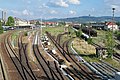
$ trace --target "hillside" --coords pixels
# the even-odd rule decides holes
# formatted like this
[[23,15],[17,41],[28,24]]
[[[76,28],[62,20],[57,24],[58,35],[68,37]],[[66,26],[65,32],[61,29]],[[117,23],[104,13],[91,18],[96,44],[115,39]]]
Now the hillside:
[[[57,22],[61,21],[74,22],[86,23],[87,22],[100,22],[111,21],[112,19],[112,17],[110,16],[106,16],[98,17],[94,17],[90,16],[92,17],[86,16],[83,16],[79,17],[67,18],[57,19],[57,18],[46,20],[43,21],[50,21]],[[120,17],[115,17],[115,19],[114,17],[115,21],[119,21],[120,23]],[[39,20],[41,19],[36,19]]]

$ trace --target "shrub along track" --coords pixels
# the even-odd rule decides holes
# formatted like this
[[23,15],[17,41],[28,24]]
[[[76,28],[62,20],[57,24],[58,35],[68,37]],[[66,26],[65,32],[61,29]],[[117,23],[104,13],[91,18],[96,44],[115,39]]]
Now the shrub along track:
[[[120,54],[118,53],[114,53],[113,56],[113,58],[119,62],[120,62]],[[97,48],[103,49],[107,50],[107,48],[105,48],[97,44],[93,43],[92,45],[93,45]]]

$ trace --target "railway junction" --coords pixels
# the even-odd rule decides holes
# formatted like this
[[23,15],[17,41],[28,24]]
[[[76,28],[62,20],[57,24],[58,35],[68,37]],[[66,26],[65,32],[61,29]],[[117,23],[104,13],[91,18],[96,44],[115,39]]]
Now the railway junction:
[[[46,31],[45,30],[45,35],[41,35],[41,34],[40,30],[29,30],[25,29],[27,30],[16,30],[7,32],[1,36],[0,47],[1,63],[0,61],[1,67],[1,75],[3,80],[106,80],[110,79],[111,80],[115,80],[120,71],[119,69],[115,68],[109,64],[101,60],[101,62],[100,63],[94,62],[87,62],[75,51],[73,47],[70,46],[70,45],[75,37],[71,37],[63,42],[61,40],[63,35],[68,35],[69,33],[67,32],[59,34],[55,38],[50,32]],[[118,60],[120,56],[118,53]]]

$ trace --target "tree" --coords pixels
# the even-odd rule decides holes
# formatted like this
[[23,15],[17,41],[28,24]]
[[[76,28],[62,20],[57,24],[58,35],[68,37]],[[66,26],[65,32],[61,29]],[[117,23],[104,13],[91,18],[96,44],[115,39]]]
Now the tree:
[[116,22],[117,25],[120,26],[120,22]]
[[14,26],[14,24],[15,22],[13,17],[11,16],[9,16],[7,21],[6,26]]
[[2,34],[3,33],[2,22],[0,20],[0,34]]
[[120,41],[120,32],[117,32],[116,36],[119,41]]
[[36,25],[40,25],[39,20],[38,22],[37,20]]
[[81,37],[82,33],[81,29],[77,30],[79,31],[75,31],[77,37]]
[[64,22],[59,22],[59,25],[57,26],[61,26],[61,27],[66,25],[66,23]]
[[107,49],[109,59],[110,57],[111,59],[114,52],[113,47],[114,49],[115,44],[115,40],[113,38],[112,32],[108,31],[108,34],[106,36],[106,40],[105,42]]

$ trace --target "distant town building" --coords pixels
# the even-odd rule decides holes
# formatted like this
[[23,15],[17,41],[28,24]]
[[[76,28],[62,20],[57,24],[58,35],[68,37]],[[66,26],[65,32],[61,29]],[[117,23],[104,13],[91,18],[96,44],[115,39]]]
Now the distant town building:
[[72,25],[74,23],[70,22],[65,22],[65,24]]
[[105,29],[106,28],[110,30],[118,30],[119,29],[117,24],[112,22],[107,22],[106,25]]
[[6,15],[7,15],[6,11],[2,11],[2,15],[1,16],[2,18],[0,20],[2,22],[2,26],[3,24],[4,26],[7,20],[6,19]]
[[43,23],[45,26],[54,27],[59,24],[56,22],[43,22]]
[[106,23],[93,23],[91,24],[92,28],[94,28],[100,30],[113,30],[111,29],[115,30],[118,30],[119,28],[117,24],[112,22],[108,22]]
[[7,15],[6,11],[2,11],[2,19],[5,23],[6,21],[6,15]]
[[104,30],[106,25],[104,24],[106,23],[93,23],[91,24],[92,28],[94,28],[100,30]]
[[28,20],[24,20],[19,18],[14,17],[16,18],[14,18],[15,22],[15,26],[31,26],[30,22]]
[[36,24],[37,20],[30,20],[30,22],[29,20],[30,24]]

